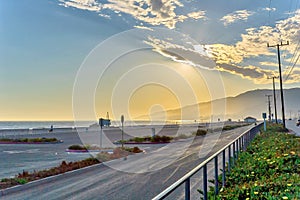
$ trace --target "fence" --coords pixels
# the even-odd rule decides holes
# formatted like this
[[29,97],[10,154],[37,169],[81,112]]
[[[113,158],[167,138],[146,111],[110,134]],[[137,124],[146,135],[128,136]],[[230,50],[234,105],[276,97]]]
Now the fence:
[[[191,177],[202,169],[203,192],[203,196],[204,200],[207,200],[208,188],[208,179],[207,166],[209,162],[214,161],[214,189],[216,196],[219,192],[219,184],[218,180],[219,172],[218,174],[219,164],[218,159],[219,155],[222,155],[222,163],[221,161],[222,169],[222,186],[225,186],[226,177],[226,173],[230,173],[231,168],[234,164],[238,157],[241,150],[246,150],[247,147],[254,138],[258,132],[263,123],[260,124],[243,133],[234,140],[212,155],[199,165],[185,175],[162,192],[153,198],[152,200],[158,200],[166,198],[178,188],[184,184],[185,189],[185,200],[190,200],[191,196],[191,192],[190,181]],[[226,171],[226,161],[227,160],[228,168]],[[227,157],[226,155],[227,152]]]

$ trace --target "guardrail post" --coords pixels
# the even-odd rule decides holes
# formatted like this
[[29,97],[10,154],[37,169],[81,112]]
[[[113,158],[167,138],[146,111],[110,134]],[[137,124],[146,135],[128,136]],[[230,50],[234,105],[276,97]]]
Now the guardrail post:
[[233,159],[232,166],[234,166],[235,162],[235,142],[233,142]]
[[214,164],[215,178],[215,195],[217,195],[219,190],[218,187],[218,154],[214,159]]
[[231,162],[231,145],[229,145],[228,148],[228,171],[230,174]]
[[206,163],[203,167],[203,196],[204,200],[207,200],[207,165]]
[[188,178],[185,182],[185,200],[190,200],[190,178]]
[[224,188],[225,185],[226,171],[225,167],[226,159],[225,155],[226,157],[225,148],[222,152],[222,159],[223,157],[222,166],[223,171],[222,176],[222,185]]
[[249,146],[250,142],[250,136],[251,138],[250,130],[247,134],[247,148]]
[[238,159],[239,151],[239,139],[237,139],[236,142],[236,159]]

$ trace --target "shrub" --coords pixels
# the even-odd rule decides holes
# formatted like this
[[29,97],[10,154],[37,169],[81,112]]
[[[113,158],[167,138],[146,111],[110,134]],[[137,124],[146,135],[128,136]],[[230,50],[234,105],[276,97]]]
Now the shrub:
[[22,184],[26,184],[28,181],[26,179],[22,178],[19,178],[15,179],[17,183]]
[[136,137],[132,139],[134,142],[144,142],[144,138],[138,137]]
[[132,152],[135,153],[139,153],[143,151],[137,147],[133,147]]
[[170,142],[170,141],[172,138],[168,136],[163,136],[165,135],[161,136],[160,141],[166,143],[166,142]]
[[196,133],[194,134],[197,136],[203,136],[207,134],[207,131],[202,129],[198,129]]
[[87,150],[87,148],[81,145],[75,144],[77,145],[72,145],[67,148],[70,150]]

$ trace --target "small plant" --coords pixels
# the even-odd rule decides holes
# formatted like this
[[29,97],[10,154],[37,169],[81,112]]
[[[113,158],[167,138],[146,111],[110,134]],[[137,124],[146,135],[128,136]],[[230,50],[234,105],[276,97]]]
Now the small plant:
[[203,136],[207,134],[207,130],[199,129],[193,134],[196,136]]
[[67,148],[70,150],[86,150],[88,149],[84,146],[76,144],[77,145],[72,145]]
[[134,148],[128,147],[123,147],[122,149],[126,151],[134,153],[139,153],[143,151],[137,147],[132,147]]
[[28,181],[24,178],[17,178],[15,179],[18,184],[26,184]]

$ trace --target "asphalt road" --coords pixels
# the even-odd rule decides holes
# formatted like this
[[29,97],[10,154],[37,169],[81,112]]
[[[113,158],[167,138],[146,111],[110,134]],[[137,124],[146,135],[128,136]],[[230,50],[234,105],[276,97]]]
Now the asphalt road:
[[43,133],[32,135],[22,135],[11,137],[9,138],[25,137],[29,138],[36,137],[55,137],[60,140],[64,140],[64,143],[50,144],[0,144],[0,158],[1,162],[0,169],[0,178],[4,178],[13,176],[23,171],[23,170],[30,171],[44,169],[56,166],[60,164],[63,160],[70,161],[81,160],[91,156],[88,154],[70,154],[65,151],[70,145],[75,144],[81,144],[81,141],[76,132],[70,132],[68,133]]
[[[169,186],[185,174],[203,161],[205,157],[209,156],[249,128],[250,127],[243,127],[231,131],[223,132],[219,139],[213,134],[209,137],[198,137],[191,141],[188,139],[183,142],[179,142],[161,148],[153,149],[147,153],[130,156],[126,160],[122,159],[111,161],[105,164],[102,164],[92,170],[88,170],[84,173],[42,184],[37,187],[30,188],[1,197],[4,199],[45,199],[49,200],[54,199],[103,199],[107,200],[120,199],[150,199]],[[197,179],[197,175],[192,179],[193,192],[196,195],[197,183],[193,183]],[[175,195],[180,196],[183,190],[179,190]],[[199,200],[200,195],[194,197]],[[199,156],[199,151],[204,153]]]
[[286,123],[286,127],[291,130],[296,134],[294,135],[300,136],[300,126],[297,127],[296,124],[297,120],[295,119],[293,120],[287,120]]

